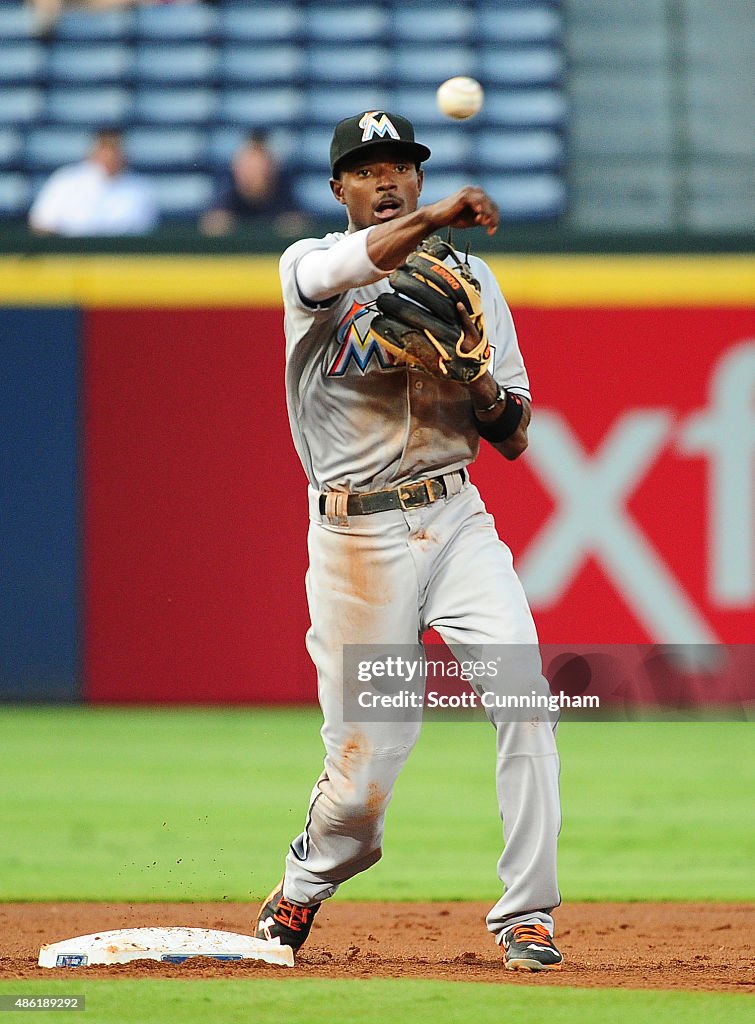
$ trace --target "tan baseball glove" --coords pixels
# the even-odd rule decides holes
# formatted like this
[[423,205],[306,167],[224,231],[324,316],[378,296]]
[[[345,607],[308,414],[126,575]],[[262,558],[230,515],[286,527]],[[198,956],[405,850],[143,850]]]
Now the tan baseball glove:
[[[451,245],[437,236],[430,236],[388,278],[393,291],[379,295],[376,301],[378,314],[371,323],[371,332],[398,361],[440,378],[468,384],[485,374],[490,361],[490,352],[485,329],[479,283],[473,276],[468,261],[462,262]],[[460,301],[463,305],[479,335],[479,340],[470,351],[464,351],[465,330],[457,305]],[[453,260],[453,267],[444,261]]]

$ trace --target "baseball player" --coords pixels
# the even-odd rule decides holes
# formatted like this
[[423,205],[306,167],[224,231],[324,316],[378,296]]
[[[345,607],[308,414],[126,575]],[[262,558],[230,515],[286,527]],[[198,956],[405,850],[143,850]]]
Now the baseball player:
[[[510,461],[525,452],[531,395],[511,315],[492,273],[482,260],[424,244],[444,228],[482,227],[491,235],[498,226],[498,209],[483,190],[471,186],[433,204],[418,206],[429,148],[415,141],[413,126],[404,117],[381,111],[369,111],[339,122],[331,143],[331,192],[348,214],[348,230],[296,242],[281,256],[280,267],[285,313],[287,403],[294,441],[309,481],[309,567],[306,584],[311,621],[306,644],[317,669],[325,768],[313,788],[304,831],[291,842],[283,879],[262,906],[254,929],[257,937],[281,941],[297,951],[306,940],[319,906],[347,880],[380,859],[385,812],[397,777],[418,736],[420,721],[356,722],[344,720],[344,697],[355,681],[344,677],[344,644],[416,645],[424,630],[434,627],[452,650],[500,643],[538,652],[535,626],[511,557],[465,468],[477,457],[481,436]],[[554,970],[563,959],[554,943],[551,910],[560,903],[556,877],[556,846],[560,826],[559,763],[552,723],[537,720],[512,721],[490,709],[497,736],[496,784],[506,846],[497,866],[504,893],[485,919],[510,969]],[[420,304],[420,289],[439,297],[442,285],[451,296],[434,319]],[[528,685],[547,693],[537,654]],[[430,350],[417,355],[419,342]]]

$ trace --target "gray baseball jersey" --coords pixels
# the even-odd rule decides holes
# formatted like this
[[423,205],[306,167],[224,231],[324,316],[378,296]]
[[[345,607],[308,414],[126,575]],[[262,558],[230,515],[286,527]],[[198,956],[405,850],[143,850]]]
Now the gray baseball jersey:
[[[336,232],[319,239],[303,239],[290,246],[281,257],[280,270],[285,309],[287,403],[294,443],[313,489],[365,491],[395,486],[409,480],[457,470],[477,458],[480,438],[474,424],[468,391],[461,385],[397,366],[368,330],[374,311],[369,305],[382,292],[390,289],[386,280],[346,291],[327,303],[314,307],[301,296],[296,281],[296,264],[308,251],[328,249],[346,236]],[[503,387],[530,398],[529,386],[511,314],[491,269],[480,259],[472,256],[469,263],[481,286],[484,314],[492,351],[491,373]]]

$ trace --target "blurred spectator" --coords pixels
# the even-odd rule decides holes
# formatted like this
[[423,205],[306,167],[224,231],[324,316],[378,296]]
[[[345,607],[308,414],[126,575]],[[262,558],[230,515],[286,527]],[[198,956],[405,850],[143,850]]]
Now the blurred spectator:
[[289,179],[268,146],[264,133],[256,132],[249,135],[233,156],[230,170],[218,191],[211,208],[200,217],[199,228],[204,234],[215,236],[227,234],[237,227],[256,222],[271,222],[276,229],[284,233],[298,233],[305,222],[303,215],[297,211]]
[[29,221],[31,228],[37,232],[74,236],[97,235],[133,235],[147,233],[156,226],[159,218],[157,203],[149,183],[127,170],[121,134],[112,130],[97,132],[88,158],[80,163],[63,167],[54,172],[42,188],[30,210]]

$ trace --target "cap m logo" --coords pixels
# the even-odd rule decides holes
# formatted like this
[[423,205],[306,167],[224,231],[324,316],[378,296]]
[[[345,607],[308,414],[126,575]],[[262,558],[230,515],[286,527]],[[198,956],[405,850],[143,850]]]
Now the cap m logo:
[[369,111],[364,114],[359,122],[359,127],[363,129],[362,138],[361,142],[366,142],[376,137],[385,138],[386,136],[400,141],[400,136],[387,114],[380,111]]

